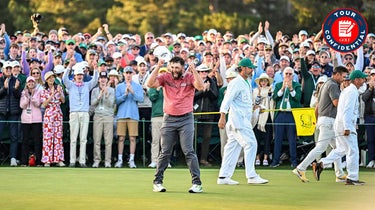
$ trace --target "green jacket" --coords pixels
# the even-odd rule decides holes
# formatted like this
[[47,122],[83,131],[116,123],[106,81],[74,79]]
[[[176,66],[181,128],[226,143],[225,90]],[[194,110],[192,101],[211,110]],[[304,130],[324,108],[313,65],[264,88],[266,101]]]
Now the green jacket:
[[161,87],[159,90],[158,90],[154,88],[150,88],[148,91],[148,95],[150,100],[152,103],[152,110],[151,117],[156,117],[163,116],[164,112],[163,111],[163,91]]
[[307,66],[304,59],[302,57],[301,62],[301,73],[304,80],[303,92],[302,97],[302,102],[304,107],[310,107],[310,105],[311,97],[314,91],[316,86],[315,85],[320,75],[316,76],[313,75],[307,68]]
[[[301,85],[298,83],[293,81],[292,84],[292,86],[296,93],[294,97],[293,98],[290,94],[289,101],[291,108],[301,108],[301,101],[300,103],[302,93],[301,89]],[[280,82],[275,85],[275,86],[273,94],[273,98],[275,102],[276,106],[275,109],[279,109],[283,99],[283,94],[280,98],[277,94],[278,91],[282,88],[283,82]],[[278,112],[279,111],[275,111],[275,117],[277,116]],[[289,89],[286,90],[289,91]]]

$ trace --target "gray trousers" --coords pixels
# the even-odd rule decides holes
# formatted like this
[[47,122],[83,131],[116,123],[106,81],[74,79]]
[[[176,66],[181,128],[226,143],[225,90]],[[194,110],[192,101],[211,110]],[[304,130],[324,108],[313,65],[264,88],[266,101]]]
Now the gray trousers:
[[163,184],[164,172],[167,168],[172,154],[173,147],[179,138],[181,147],[181,148],[185,156],[185,159],[190,171],[192,178],[192,183],[200,185],[201,184],[200,175],[200,170],[197,156],[194,150],[193,144],[194,140],[194,118],[191,112],[190,114],[178,117],[172,116],[165,114],[163,119],[163,123],[161,129],[161,149],[158,161],[155,175],[154,184]]

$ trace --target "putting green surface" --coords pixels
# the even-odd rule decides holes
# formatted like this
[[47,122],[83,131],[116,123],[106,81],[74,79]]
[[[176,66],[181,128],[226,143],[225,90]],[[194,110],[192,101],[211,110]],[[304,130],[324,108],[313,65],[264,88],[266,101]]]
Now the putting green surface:
[[166,193],[156,193],[152,191],[152,181],[155,170],[146,168],[134,169],[124,168],[120,169],[92,168],[60,168],[0,167],[0,209],[66,209],[70,210],[77,209],[161,209],[165,210],[172,209],[305,209],[375,209],[375,170],[361,169],[359,178],[367,183],[363,186],[346,186],[342,183],[336,183],[333,169],[322,172],[321,181],[317,182],[313,177],[311,169],[307,173],[310,183],[303,183],[292,173],[290,168],[280,168],[276,169],[262,168],[256,170],[264,178],[271,181],[265,185],[249,185],[246,181],[244,169],[236,169],[233,179],[239,181],[239,185],[232,186],[216,184],[218,169],[201,169],[201,175],[204,193],[198,194],[191,194],[187,192],[191,185],[191,178],[189,172],[186,168],[174,168],[166,170],[164,184],[167,189]]

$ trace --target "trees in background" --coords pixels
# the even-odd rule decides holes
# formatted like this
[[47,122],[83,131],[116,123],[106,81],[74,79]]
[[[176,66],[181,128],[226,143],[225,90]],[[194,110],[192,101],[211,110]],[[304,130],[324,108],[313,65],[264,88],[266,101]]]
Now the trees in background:
[[47,33],[51,29],[57,29],[62,26],[68,28],[71,33],[84,32],[95,33],[98,27],[104,23],[108,23],[113,33],[138,33],[143,34],[147,31],[151,31],[158,35],[168,31],[173,33],[184,32],[190,35],[196,35],[207,29],[214,28],[222,32],[229,30],[237,35],[257,30],[258,22],[268,20],[271,24],[270,30],[273,35],[280,30],[287,34],[297,33],[301,29],[307,29],[309,33],[319,31],[326,15],[334,8],[343,7],[349,7],[359,10],[367,19],[370,32],[375,30],[375,2],[370,0],[335,0],[331,1],[311,0],[191,0],[187,1],[171,0],[58,0],[52,1],[34,0],[1,0],[0,15],[0,22],[6,23],[8,32],[13,32],[17,30],[33,30],[30,18],[31,14],[38,12],[44,16],[39,29]]

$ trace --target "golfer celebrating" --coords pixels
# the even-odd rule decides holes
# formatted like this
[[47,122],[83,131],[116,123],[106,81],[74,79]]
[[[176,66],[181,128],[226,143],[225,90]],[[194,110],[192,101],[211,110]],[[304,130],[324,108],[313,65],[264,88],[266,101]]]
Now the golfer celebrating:
[[[239,63],[238,72],[239,70],[239,75],[231,82],[229,84],[220,109],[220,118],[218,124],[219,128],[223,129],[225,125],[228,136],[228,141],[224,148],[224,153],[217,184],[222,184],[235,185],[240,183],[231,179],[234,172],[241,149],[243,146],[244,152],[246,176],[249,184],[263,184],[268,183],[268,180],[263,179],[256,173],[254,164],[257,150],[257,142],[252,129],[251,120],[253,108],[252,101],[252,89],[248,79],[255,67],[248,58],[244,58]],[[226,125],[226,115],[229,111],[228,122]]]

